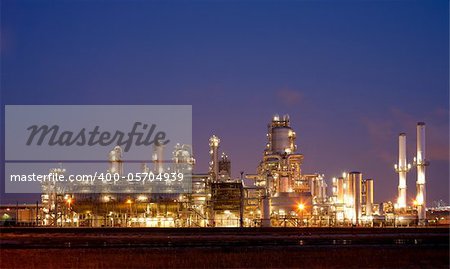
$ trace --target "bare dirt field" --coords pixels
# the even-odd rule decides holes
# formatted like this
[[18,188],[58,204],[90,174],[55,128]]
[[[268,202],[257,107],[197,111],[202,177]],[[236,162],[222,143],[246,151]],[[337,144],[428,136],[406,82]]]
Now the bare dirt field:
[[423,248],[411,247],[352,247],[340,246],[338,247],[315,247],[311,248],[285,247],[241,248],[237,247],[225,248],[207,248],[183,249],[163,248],[159,249],[147,248],[118,248],[96,249],[1,249],[1,268],[8,268],[143,268],[448,268],[449,257],[448,248],[430,247]]
[[287,229],[280,228],[268,229],[194,229],[187,230],[151,229],[79,229],[14,228],[1,230],[0,245],[0,268],[7,268],[195,268],[449,268],[449,228],[431,229]]

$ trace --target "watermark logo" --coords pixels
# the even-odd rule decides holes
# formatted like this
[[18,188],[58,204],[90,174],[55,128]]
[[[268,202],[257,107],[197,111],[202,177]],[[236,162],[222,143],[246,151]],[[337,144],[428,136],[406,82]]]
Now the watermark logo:
[[50,126],[46,125],[33,125],[27,128],[30,133],[26,143],[27,147],[34,143],[39,146],[46,142],[48,146],[53,146],[57,145],[62,146],[96,146],[94,145],[109,146],[114,145],[123,146],[124,152],[128,152],[132,145],[139,146],[162,145],[166,145],[171,141],[166,138],[166,132],[162,131],[156,131],[157,127],[156,124],[145,124],[141,122],[135,122],[130,132],[124,132],[117,130],[113,133],[108,131],[100,131],[100,126],[95,126],[92,131],[88,131],[84,128],[77,132],[69,131],[68,130],[62,131],[59,125]]

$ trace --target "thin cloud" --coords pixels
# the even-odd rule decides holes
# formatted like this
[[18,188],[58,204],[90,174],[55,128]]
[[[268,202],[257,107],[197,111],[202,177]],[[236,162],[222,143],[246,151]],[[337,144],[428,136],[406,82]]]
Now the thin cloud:
[[300,103],[303,98],[302,94],[298,91],[286,88],[285,88],[277,91],[277,97],[279,101],[283,104],[287,106],[292,106]]

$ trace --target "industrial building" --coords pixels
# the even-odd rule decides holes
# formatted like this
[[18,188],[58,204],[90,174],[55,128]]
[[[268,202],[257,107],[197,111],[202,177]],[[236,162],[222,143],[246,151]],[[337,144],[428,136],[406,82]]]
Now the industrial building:
[[[399,137],[399,163],[394,166],[399,175],[398,200],[394,203],[386,203],[378,204],[374,202],[374,185],[376,181],[371,178],[365,178],[361,172],[354,171],[343,173],[341,177],[331,178],[329,187],[322,173],[307,174],[302,171],[303,154],[299,153],[296,143],[296,132],[292,129],[289,115],[280,116],[275,115],[268,124],[267,141],[262,158],[254,174],[242,174],[237,178],[233,178],[231,172],[232,162],[226,153],[220,153],[220,138],[214,135],[209,139],[210,155],[209,171],[202,174],[192,174],[188,193],[159,193],[157,187],[146,187],[139,193],[116,193],[113,185],[96,186],[97,191],[88,193],[85,188],[93,187],[80,184],[74,192],[65,192],[53,183],[46,183],[42,185],[41,205],[32,220],[43,226],[111,227],[289,227],[326,226],[394,226],[426,225],[425,167],[429,164],[425,158],[425,123],[417,124],[417,154],[414,163],[418,171],[416,203],[408,205],[406,199],[406,174],[413,167],[406,162],[406,135],[402,133]],[[190,146],[177,144],[172,153],[170,167],[163,166],[164,155],[161,146],[155,146],[149,165],[142,163],[142,171],[147,172],[151,169],[159,173],[167,169],[174,171],[194,171],[195,160]],[[109,163],[108,173],[123,174],[123,166],[126,162],[120,147],[116,146],[108,155]],[[67,173],[63,167],[51,169],[51,173]]]

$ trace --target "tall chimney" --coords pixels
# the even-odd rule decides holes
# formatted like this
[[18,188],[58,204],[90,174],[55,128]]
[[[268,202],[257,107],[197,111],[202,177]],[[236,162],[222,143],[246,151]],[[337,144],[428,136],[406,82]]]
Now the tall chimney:
[[425,150],[425,123],[420,121],[417,125],[417,154],[416,158],[415,163],[417,167],[417,176],[416,189],[417,187],[416,203],[417,207],[419,224],[422,225],[426,223],[426,190],[425,186],[426,180],[426,167],[429,163],[426,161]]
[[407,174],[410,168],[410,164],[407,164],[406,155],[406,134],[404,133],[400,133],[399,136],[399,155],[398,164],[395,165],[395,169],[399,176],[398,192],[397,207],[399,209],[405,209],[406,205],[406,196],[407,186],[406,182]]

